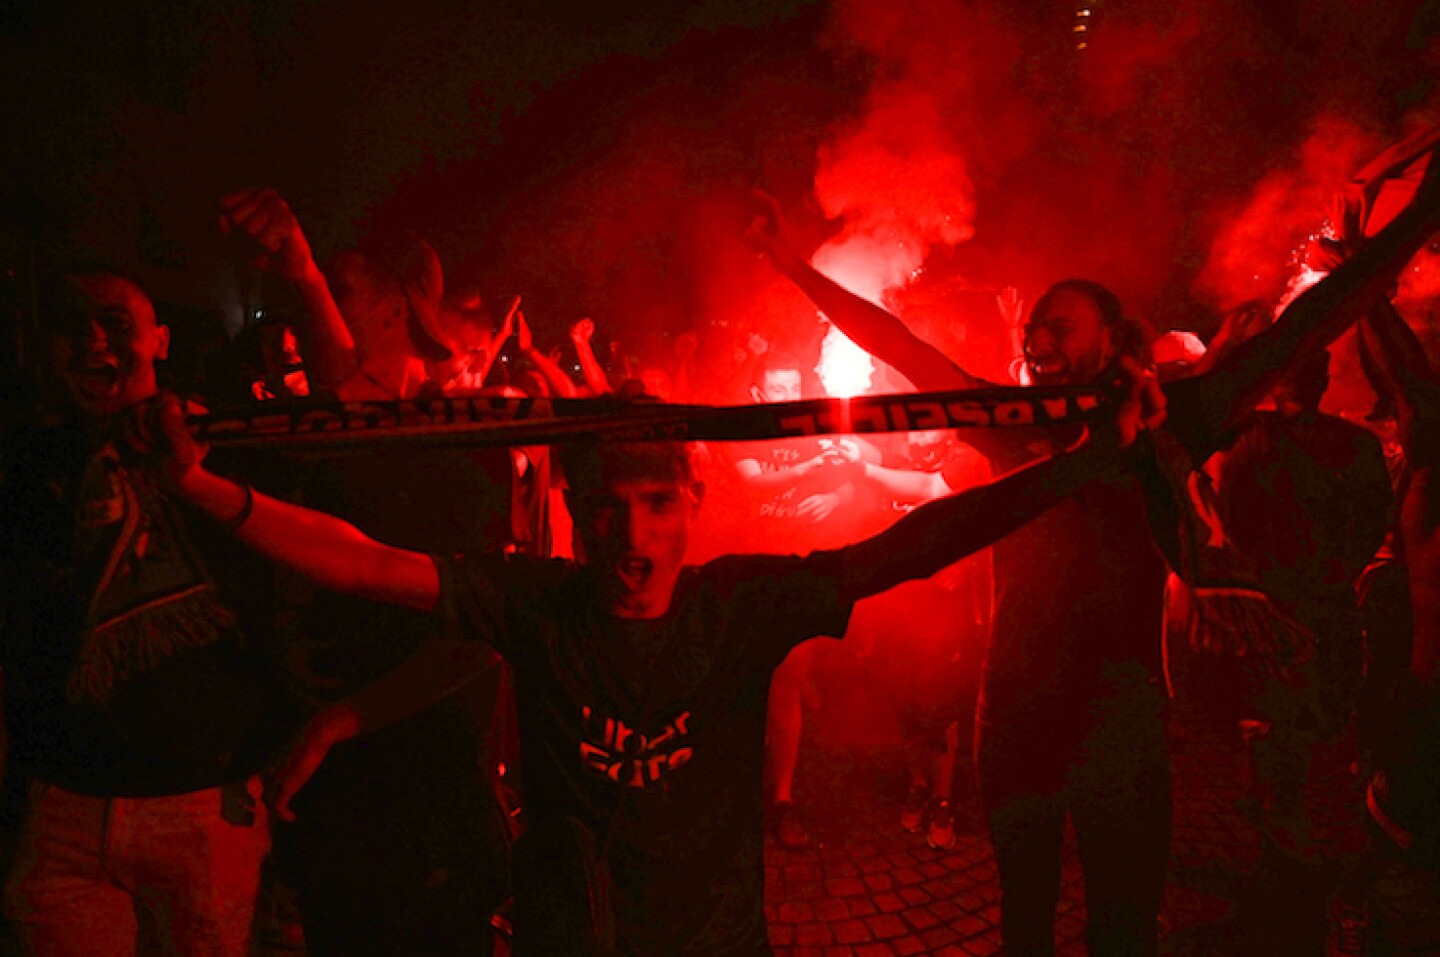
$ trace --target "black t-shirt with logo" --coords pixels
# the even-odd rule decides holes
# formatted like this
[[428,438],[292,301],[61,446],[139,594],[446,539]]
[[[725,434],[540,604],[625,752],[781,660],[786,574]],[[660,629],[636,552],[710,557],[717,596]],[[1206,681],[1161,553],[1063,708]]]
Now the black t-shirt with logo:
[[730,556],[682,572],[668,613],[652,621],[623,621],[610,617],[600,603],[592,574],[572,563],[515,557],[442,562],[442,600],[448,633],[491,642],[513,665],[531,825],[572,816],[592,829],[611,866],[617,925],[624,953],[636,955],[769,954],[763,910],[763,768],[766,705],[771,674],[793,646],[816,635],[843,635],[850,608],[838,595],[839,553],[823,552],[806,557]]

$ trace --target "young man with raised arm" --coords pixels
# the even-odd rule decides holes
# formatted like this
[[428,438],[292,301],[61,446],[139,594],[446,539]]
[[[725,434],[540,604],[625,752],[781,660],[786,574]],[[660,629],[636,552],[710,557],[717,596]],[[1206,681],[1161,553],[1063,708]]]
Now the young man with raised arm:
[[[1118,450],[1164,417],[1154,382],[1132,368],[1129,391],[1113,420],[1099,420],[1073,447],[984,486],[922,506],[876,537],[836,550],[796,556],[727,556],[696,568],[683,564],[689,533],[704,494],[687,445],[580,445],[566,449],[571,501],[583,562],[511,556],[438,557],[385,545],[337,518],[273,499],[207,471],[173,400],[140,422],[146,443],[169,448],[161,467],[175,493],[234,528],[243,542],[329,588],[440,615],[449,639],[484,639],[514,666],[531,829],[566,827],[580,832],[609,881],[618,953],[635,955],[761,955],[770,953],[763,914],[762,777],[766,697],[772,673],[793,646],[815,635],[841,635],[854,601],[912,578],[924,577],[1003,536],[1101,476],[1124,470]],[[524,936],[526,897],[535,890],[521,878],[517,891],[521,918],[515,953],[555,955],[557,945]],[[278,800],[305,775],[281,769]],[[362,727],[367,716],[353,712],[350,726]]]

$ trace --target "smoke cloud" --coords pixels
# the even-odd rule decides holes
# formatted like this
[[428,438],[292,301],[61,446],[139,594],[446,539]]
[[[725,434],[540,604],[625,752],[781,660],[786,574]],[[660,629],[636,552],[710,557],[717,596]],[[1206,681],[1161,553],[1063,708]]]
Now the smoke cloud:
[[1208,258],[1197,279],[1197,288],[1225,310],[1250,298],[1276,303],[1302,267],[1304,247],[1325,227],[1331,199],[1365,162],[1388,144],[1375,129],[1344,115],[1325,114],[1315,117],[1311,133],[1282,164],[1263,175],[1245,199],[1236,205],[1215,210],[1215,238]]
[[[1355,59],[1392,54],[1410,26],[1406,14],[1367,18],[1338,0],[1298,4],[1293,21],[1271,10],[1220,0],[1088,5],[1016,12],[984,1],[851,0],[837,6],[829,34],[833,49],[864,62],[872,81],[855,117],[831,133],[819,154],[814,193],[825,214],[844,218],[844,228],[819,252],[816,263],[872,299],[886,291],[903,306],[905,286],[964,278],[968,289],[1016,284],[1029,301],[1057,279],[1080,274],[1112,286],[1135,313],[1160,329],[1176,326],[1211,332],[1219,310],[1248,297],[1278,298],[1297,269],[1296,250],[1322,223],[1331,193],[1395,135],[1401,74],[1393,69],[1358,70]],[[1343,23],[1349,44],[1332,39]],[[981,310],[968,321],[990,323]]]

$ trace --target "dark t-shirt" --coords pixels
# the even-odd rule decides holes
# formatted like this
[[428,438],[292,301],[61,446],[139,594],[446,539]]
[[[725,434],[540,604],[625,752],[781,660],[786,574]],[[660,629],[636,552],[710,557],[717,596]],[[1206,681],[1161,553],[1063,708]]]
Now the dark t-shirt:
[[1321,414],[1290,417],[1263,411],[1243,431],[1234,446],[1212,461],[1226,532],[1240,551],[1256,561],[1261,584],[1269,595],[1318,634],[1346,635],[1353,642],[1359,626],[1354,582],[1381,543],[1390,516],[1391,484],[1380,443],[1369,431],[1336,417]]
[[10,436],[0,488],[0,589],[0,628],[5,684],[4,702],[11,761],[23,772],[73,791],[100,796],[153,796],[188,792],[243,779],[259,770],[294,727],[295,714],[285,705],[266,628],[270,608],[255,601],[269,572],[212,521],[168,499],[110,447],[94,449],[77,426],[60,425]]
[[839,554],[825,551],[806,557],[732,556],[683,570],[667,614],[651,622],[620,621],[603,612],[590,573],[571,563],[514,557],[442,562],[442,604],[449,633],[490,641],[514,668],[528,806],[533,826],[570,816],[590,827],[611,863],[619,935],[626,954],[666,957],[684,954],[768,954],[763,906],[763,762],[766,706],[771,673],[795,645],[816,635],[843,635],[850,608],[838,595]]
[[[982,746],[1012,755],[1004,774],[988,764],[993,785],[1000,790],[1044,790],[1056,785],[1058,772],[1077,756],[1077,749],[1094,724],[1100,701],[1128,697],[1161,681],[1161,629],[1167,561],[1156,539],[1174,541],[1176,520],[1157,458],[1142,445],[1131,458],[1134,469],[1088,486],[994,545],[995,615],[986,659],[978,717]],[[1064,447],[1075,435],[1056,436],[1036,430],[971,430],[960,434],[987,455],[997,476]]]
[[[1035,741],[1078,740],[1088,715],[1088,702],[1107,691],[1100,683],[1105,662],[1140,661],[1153,676],[1160,674],[1160,633],[1166,565],[1150,530],[1145,492],[1136,476],[1126,475],[1112,481],[1095,482],[995,545],[996,610],[983,691],[982,717],[988,722],[1018,722],[1039,735]],[[998,471],[1008,471],[1019,462],[996,462]]]

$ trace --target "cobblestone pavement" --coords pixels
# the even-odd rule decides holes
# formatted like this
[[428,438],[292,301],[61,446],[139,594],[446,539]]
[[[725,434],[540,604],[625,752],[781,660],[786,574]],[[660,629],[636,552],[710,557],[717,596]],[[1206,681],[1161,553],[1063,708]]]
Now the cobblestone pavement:
[[[946,852],[928,849],[923,834],[906,834],[897,823],[905,776],[890,747],[811,747],[802,762],[797,797],[814,840],[809,848],[791,852],[767,842],[767,913],[777,957],[960,957],[999,954],[998,895],[995,867],[973,792],[961,770],[956,800],[959,841]],[[1312,781],[1312,811],[1323,824],[1327,860],[1309,868],[1282,864],[1264,854],[1261,833],[1248,817],[1242,780],[1246,761],[1238,740],[1198,715],[1181,713],[1173,730],[1174,826],[1170,869],[1161,921],[1161,953],[1173,957],[1309,957],[1325,953],[1326,898],[1366,846],[1363,794],[1346,745],[1335,746],[1318,757]],[[1369,894],[1368,954],[1440,954],[1440,895],[1433,880],[1391,864]],[[1059,957],[1085,955],[1083,884],[1073,843],[1067,835],[1056,936]]]
[[[856,698],[828,701],[809,719],[795,796],[813,840],[808,848],[787,851],[766,840],[766,909],[777,957],[978,957],[999,953],[998,880],[966,768],[956,774],[957,845],[945,852],[928,849],[923,834],[905,833],[897,822],[906,778],[882,704]],[[1280,867],[1263,853],[1261,834],[1245,813],[1242,751],[1237,738],[1181,708],[1173,732],[1174,831],[1161,928],[1162,957],[1316,957],[1325,953],[1325,899],[1366,844],[1362,792],[1343,746],[1321,756],[1313,790],[1332,799],[1318,802],[1313,811],[1326,825],[1327,861],[1312,867]],[[1368,955],[1440,955],[1440,892],[1434,879],[1391,862],[1369,890]],[[1056,928],[1058,957],[1083,956],[1083,884],[1073,844],[1067,839]],[[292,926],[287,940],[272,925],[270,954],[302,957],[304,950]]]

